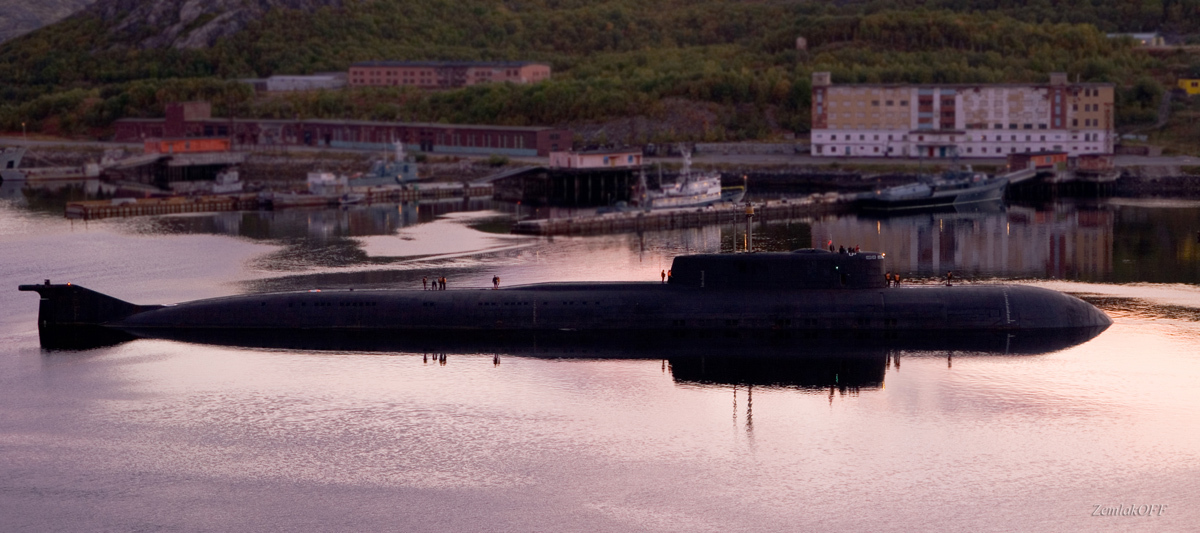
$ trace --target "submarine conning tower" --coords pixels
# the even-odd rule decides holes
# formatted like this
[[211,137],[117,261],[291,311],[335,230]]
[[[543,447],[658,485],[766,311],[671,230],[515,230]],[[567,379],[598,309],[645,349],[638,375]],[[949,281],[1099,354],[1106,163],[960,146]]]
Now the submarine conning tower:
[[671,284],[685,287],[711,289],[873,289],[886,287],[883,268],[884,254],[876,252],[839,253],[809,248],[790,252],[688,255],[676,257],[673,262]]

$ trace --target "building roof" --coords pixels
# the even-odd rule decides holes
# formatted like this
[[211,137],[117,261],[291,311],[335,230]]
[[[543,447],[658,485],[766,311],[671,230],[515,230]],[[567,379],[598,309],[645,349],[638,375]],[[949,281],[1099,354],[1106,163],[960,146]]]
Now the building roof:
[[524,61],[497,61],[493,62],[479,61],[366,61],[354,63],[350,67],[468,67],[521,67],[531,65],[549,65],[547,63]]
[[[359,120],[321,119],[252,119],[234,118],[232,123],[252,123],[282,125],[291,124],[314,124],[330,126],[362,126],[428,128],[471,130],[499,130],[536,132],[563,129],[549,126],[514,126],[492,125],[436,123],[402,122],[390,122]],[[149,123],[164,122],[166,118],[122,118],[114,122],[140,122]],[[231,122],[229,118],[215,117],[193,120],[186,122],[206,122],[219,123],[223,125]]]
[[1149,33],[1109,33],[1105,35],[1109,38],[1131,37],[1135,39],[1146,40],[1151,40],[1160,36],[1160,34],[1156,32],[1151,32]]
[[579,150],[564,150],[553,152],[556,153],[566,153],[574,155],[606,155],[619,154],[623,155],[632,154],[636,154],[640,155],[644,152],[639,148],[634,148],[603,149],[598,148]]
[[[959,89],[1005,87],[1031,87],[1048,88],[1054,86],[1048,82],[1041,82],[1037,83],[957,83],[935,84],[887,83],[833,83],[824,87],[849,88],[954,88]],[[1076,83],[1066,83],[1067,87],[1114,87],[1115,83],[1105,82],[1080,82]]]
[[1009,156],[1034,156],[1057,155],[1069,155],[1069,152],[1062,150],[1042,150],[1044,151],[1010,153]]

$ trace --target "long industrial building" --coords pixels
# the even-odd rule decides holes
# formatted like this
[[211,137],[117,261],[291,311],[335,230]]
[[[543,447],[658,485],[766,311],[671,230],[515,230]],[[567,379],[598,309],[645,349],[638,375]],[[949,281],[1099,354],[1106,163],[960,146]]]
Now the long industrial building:
[[952,158],[1004,157],[1009,154],[1054,151],[1066,152],[1069,156],[1112,153],[1114,138],[1114,85],[1107,83],[1070,83],[1065,73],[1051,73],[1049,84],[953,84],[931,85],[881,84],[833,85],[829,72],[815,72],[812,78],[812,155],[817,156]]
[[445,89],[469,86],[488,82],[535,83],[550,78],[551,68],[549,64],[530,62],[462,62],[440,61],[369,61],[352,64],[347,75],[351,86],[413,86],[429,89]]
[[140,142],[154,138],[229,137],[237,147],[306,146],[377,150],[391,150],[393,142],[402,142],[407,150],[438,154],[528,156],[548,156],[551,151],[570,150],[574,135],[568,130],[544,127],[389,122],[331,119],[234,119],[211,117],[211,105],[206,102],[187,102],[166,105],[166,117],[162,119],[121,119],[116,121],[114,140],[120,142]]

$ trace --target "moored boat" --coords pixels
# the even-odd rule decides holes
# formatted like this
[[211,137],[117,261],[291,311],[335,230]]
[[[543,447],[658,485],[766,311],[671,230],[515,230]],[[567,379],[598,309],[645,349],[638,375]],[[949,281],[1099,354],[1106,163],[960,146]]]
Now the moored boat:
[[417,165],[414,161],[410,161],[404,151],[402,142],[394,142],[394,152],[390,161],[385,153],[383,160],[375,161],[368,172],[351,177],[347,183],[352,187],[370,187],[397,186],[416,181],[418,177],[417,172]]
[[859,197],[857,204],[861,208],[871,210],[896,210],[931,209],[955,206],[963,206],[978,203],[1002,201],[1008,183],[1006,178],[998,177],[990,177],[985,174],[968,171],[962,172],[949,172],[938,177],[925,179],[920,182],[892,187],[867,193]]
[[720,202],[739,202],[745,195],[745,186],[722,188],[720,174],[716,172],[692,172],[690,154],[686,150],[683,154],[684,162],[679,176],[673,183],[663,184],[659,190],[650,189],[646,181],[644,173],[640,174],[631,199],[631,204],[640,209],[659,209],[704,206]]

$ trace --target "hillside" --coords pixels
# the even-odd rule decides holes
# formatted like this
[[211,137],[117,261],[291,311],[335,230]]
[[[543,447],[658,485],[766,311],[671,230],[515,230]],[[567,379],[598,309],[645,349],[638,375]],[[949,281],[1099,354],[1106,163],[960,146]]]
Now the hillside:
[[95,0],[40,0],[36,2],[25,0],[0,0],[0,42],[19,36],[60,20],[80,10]]
[[[18,129],[21,121],[47,132],[102,135],[113,119],[129,116],[161,116],[164,102],[192,98],[213,99],[217,113],[271,117],[349,117],[366,119],[564,125],[629,141],[766,138],[786,131],[807,132],[811,71],[830,70],[836,82],[972,82],[1043,81],[1050,71],[1066,71],[1085,80],[1115,82],[1122,86],[1119,124],[1150,120],[1161,93],[1159,78],[1188,65],[1189,57],[1158,58],[1132,49],[1130,43],[1106,39],[1102,30],[1141,30],[1177,13],[1189,15],[1173,25],[1183,32],[1200,25],[1200,0],[1166,2],[1081,0],[1018,3],[992,0],[905,2],[730,2],[723,0],[511,0],[504,2],[477,0],[99,0],[89,8],[57,24],[0,45],[0,77],[11,82],[0,89],[0,129]],[[365,89],[258,98],[231,78],[344,70],[351,62],[376,59],[546,60],[554,66],[554,79],[534,86],[493,85],[430,94],[408,89]],[[796,37],[806,38],[808,50],[796,50]]]

